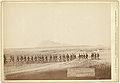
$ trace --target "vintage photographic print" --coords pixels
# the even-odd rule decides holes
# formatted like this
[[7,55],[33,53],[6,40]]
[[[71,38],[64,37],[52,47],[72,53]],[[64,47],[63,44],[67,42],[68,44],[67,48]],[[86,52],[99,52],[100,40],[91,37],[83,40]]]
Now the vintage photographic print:
[[[4,80],[111,80],[114,69],[112,70],[114,62],[111,61],[114,59],[114,51],[111,49],[115,47],[111,43],[113,38],[110,36],[114,36],[113,31],[115,27],[117,27],[117,11],[112,10],[111,6],[112,2],[101,3],[97,2],[59,2],[6,2],[8,1],[2,3],[3,21],[3,67],[4,65],[3,72],[3,76]],[[116,23],[114,26],[110,23]],[[116,18],[112,19],[115,15]],[[113,13],[110,12],[113,11]]]

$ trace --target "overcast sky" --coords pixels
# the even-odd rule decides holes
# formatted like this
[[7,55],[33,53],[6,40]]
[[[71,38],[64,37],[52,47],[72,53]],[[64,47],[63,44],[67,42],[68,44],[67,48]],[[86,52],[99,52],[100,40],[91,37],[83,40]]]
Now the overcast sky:
[[39,45],[41,41],[48,40],[54,41],[56,42],[74,45],[99,45],[110,46],[110,35],[111,25],[110,16],[111,18],[110,11],[110,4],[106,3],[98,3],[100,4],[95,3],[89,4],[91,3],[73,3],[28,3],[22,4],[24,3],[5,3],[4,6],[4,47],[6,48],[10,47],[14,48],[18,47],[33,47]]

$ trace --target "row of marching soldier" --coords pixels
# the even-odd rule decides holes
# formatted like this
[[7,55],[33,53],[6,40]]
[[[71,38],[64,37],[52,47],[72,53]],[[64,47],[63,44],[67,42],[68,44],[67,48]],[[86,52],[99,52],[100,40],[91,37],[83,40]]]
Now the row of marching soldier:
[[48,55],[36,56],[23,56],[25,55],[21,56],[23,55],[19,56],[15,56],[17,57],[10,55],[12,56],[6,57],[4,54],[4,63],[17,62],[21,62],[32,63],[39,62],[43,63],[48,62],[63,62],[70,61],[76,59],[76,55],[74,54],[68,55],[70,54],[65,54],[61,55],[50,55],[46,56]]
[[[88,54],[87,53],[83,54],[78,53],[80,54],[78,56],[74,54],[68,54],[56,55],[58,54],[54,55],[51,55],[47,56],[47,55],[33,56],[28,56],[22,55],[24,56],[20,55],[22,56],[15,56],[17,57],[10,55],[12,56],[6,57],[4,54],[4,63],[18,62],[33,63],[37,63],[35,62],[40,63],[55,62],[62,62],[71,61],[77,58],[80,59],[88,59]],[[90,56],[92,60],[99,59],[99,55],[100,57],[99,53],[91,53],[91,56]]]
[[[90,58],[93,60],[100,59],[100,57],[99,53],[97,53],[93,52],[93,54],[92,52]],[[78,55],[79,59],[88,59],[88,54],[87,53],[83,54],[85,53],[81,54],[79,52],[79,57]]]

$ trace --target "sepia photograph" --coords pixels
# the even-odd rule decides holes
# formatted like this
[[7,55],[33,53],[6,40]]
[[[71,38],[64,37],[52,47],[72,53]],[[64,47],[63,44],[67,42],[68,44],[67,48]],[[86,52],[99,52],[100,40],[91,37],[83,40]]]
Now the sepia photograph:
[[3,70],[4,80],[111,80],[112,78],[112,54],[111,48],[111,37],[112,33],[111,24],[111,3],[98,3],[90,2],[92,3],[84,2],[86,3],[74,2],[19,2],[3,2],[2,6],[3,18],[3,62],[3,66],[4,66]]

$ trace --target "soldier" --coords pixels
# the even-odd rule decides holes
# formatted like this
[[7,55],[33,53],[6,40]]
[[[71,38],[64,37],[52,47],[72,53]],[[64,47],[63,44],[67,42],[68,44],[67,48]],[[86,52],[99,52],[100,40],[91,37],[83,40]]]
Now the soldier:
[[20,61],[22,61],[23,60],[23,56],[20,56]]
[[31,62],[33,62],[33,56],[31,56]]
[[76,59],[76,55],[74,53],[73,55],[74,59]]
[[61,55],[60,54],[59,59],[60,63],[62,59]]
[[82,52],[81,54],[81,58],[83,59],[84,58],[84,54]]
[[95,52],[94,55],[94,59],[98,58],[97,57]]
[[14,56],[10,56],[10,62],[14,62]]
[[68,54],[66,55],[67,61],[69,61],[69,55]]
[[4,53],[4,64],[8,63],[7,62],[7,59]]
[[70,54],[70,60],[73,60],[73,55]]
[[55,55],[55,62],[57,62],[57,55]]
[[29,63],[30,59],[29,55],[27,58],[27,63]]
[[38,62],[41,62],[41,56],[38,56]]
[[78,55],[79,59],[81,59],[81,56],[79,52],[79,57]]
[[86,59],[88,59],[88,54],[86,52]]
[[50,63],[52,60],[52,56],[50,54]]
[[42,62],[44,62],[44,56],[42,56]]
[[30,63],[34,62],[33,61],[33,56],[31,56],[30,59]]
[[48,60],[47,56],[45,56],[45,62],[49,61]]
[[86,57],[84,53],[83,55],[83,59],[87,58]]
[[27,59],[25,55],[24,58],[25,63]]
[[65,63],[65,55],[63,53],[63,60]]
[[21,61],[20,60],[18,56],[17,57],[17,62]]
[[91,58],[93,61],[94,56],[93,52],[92,54],[91,52]]
[[37,56],[35,56],[34,59],[35,62],[37,62]]
[[53,61],[56,62],[56,55],[53,55]]
[[97,59],[101,59],[98,57],[100,56],[98,52],[97,54]]

